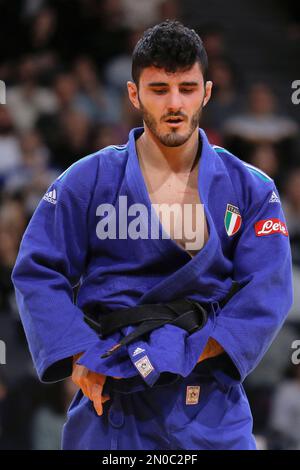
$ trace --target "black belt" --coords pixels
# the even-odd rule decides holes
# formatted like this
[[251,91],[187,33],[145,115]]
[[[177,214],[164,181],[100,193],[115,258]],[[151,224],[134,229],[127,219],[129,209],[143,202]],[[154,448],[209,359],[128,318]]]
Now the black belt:
[[[108,357],[123,346],[168,323],[172,325],[177,326],[185,330],[190,334],[203,328],[207,321],[211,304],[205,303],[201,303],[188,299],[181,299],[166,303],[138,305],[134,307],[105,312],[99,303],[87,305],[83,308],[85,322],[98,333],[103,339],[129,325],[138,325],[134,331],[128,335],[122,338],[120,342],[115,345],[100,358]],[[229,292],[223,300],[218,303],[221,309],[240,288],[237,282],[233,282],[232,286]]]

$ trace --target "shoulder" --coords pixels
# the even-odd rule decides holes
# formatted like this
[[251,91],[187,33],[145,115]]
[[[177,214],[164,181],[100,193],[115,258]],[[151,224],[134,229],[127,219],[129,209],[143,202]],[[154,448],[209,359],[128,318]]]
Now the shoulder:
[[225,166],[226,170],[235,190],[238,194],[240,199],[243,201],[243,205],[245,210],[256,203],[260,204],[263,201],[275,190],[277,191],[273,179],[260,169],[242,160],[223,147],[213,145],[212,147]]
[[79,181],[78,180],[86,181],[86,178],[95,177],[95,171],[97,173],[100,162],[104,159],[113,160],[117,156],[118,158],[122,152],[123,155],[127,148],[126,145],[111,145],[97,151],[84,157],[77,160],[62,173],[61,173],[57,179],[57,181],[65,181],[67,185],[67,183],[71,180]]
[[61,198],[62,202],[64,199],[64,195],[70,195],[80,200],[88,202],[92,196],[100,177],[101,169],[101,164],[106,163],[111,167],[122,164],[126,159],[125,157],[127,149],[126,145],[118,146],[109,146],[77,160],[57,177],[57,178],[51,185],[48,190],[47,194],[52,193],[55,189],[55,195]]
[[125,156],[127,149],[127,145],[112,145],[99,150],[76,161],[61,174],[60,174],[56,180],[58,184],[72,187],[79,184],[85,186],[91,187],[91,183],[96,181],[102,161],[112,164],[115,162],[122,162],[121,155]]

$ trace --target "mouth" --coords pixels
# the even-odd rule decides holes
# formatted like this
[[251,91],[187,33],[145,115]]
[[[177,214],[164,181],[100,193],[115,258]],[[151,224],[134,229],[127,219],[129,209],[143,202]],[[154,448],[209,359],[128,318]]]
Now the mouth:
[[184,122],[183,118],[177,117],[171,117],[173,118],[169,118],[165,121],[169,126],[174,127],[178,127]]

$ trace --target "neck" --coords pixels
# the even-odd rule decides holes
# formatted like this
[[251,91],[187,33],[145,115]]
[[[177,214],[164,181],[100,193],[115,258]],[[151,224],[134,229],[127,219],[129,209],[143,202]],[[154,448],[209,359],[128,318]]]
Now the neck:
[[141,165],[143,166],[147,165],[163,171],[170,171],[176,173],[189,172],[196,163],[199,145],[199,131],[197,127],[190,138],[184,144],[177,147],[168,147],[162,144],[150,130],[146,125],[144,128],[144,133],[137,139],[136,143],[137,151]]

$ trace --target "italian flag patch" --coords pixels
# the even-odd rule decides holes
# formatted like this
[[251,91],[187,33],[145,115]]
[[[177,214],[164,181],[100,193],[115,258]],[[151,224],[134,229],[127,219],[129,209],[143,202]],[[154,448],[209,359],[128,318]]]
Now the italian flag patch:
[[229,236],[231,236],[237,233],[241,226],[242,220],[238,207],[234,206],[230,204],[227,204],[227,208],[226,209],[224,223],[225,221],[225,228],[228,235]]

